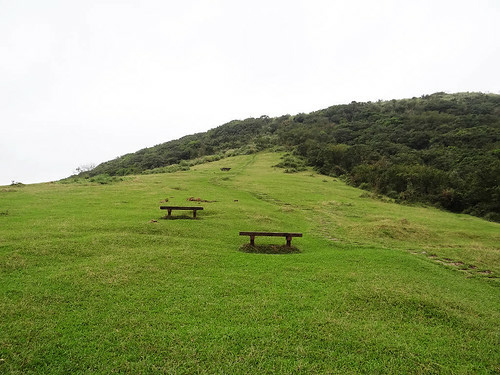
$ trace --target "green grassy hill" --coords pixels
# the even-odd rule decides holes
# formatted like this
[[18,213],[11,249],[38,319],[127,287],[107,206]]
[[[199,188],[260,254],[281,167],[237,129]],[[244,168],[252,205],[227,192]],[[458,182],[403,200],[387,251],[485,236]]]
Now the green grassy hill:
[[[0,373],[24,374],[35,373],[280,373],[500,373],[500,293],[498,277],[500,270],[500,225],[465,215],[457,215],[435,209],[395,204],[389,200],[349,186],[338,180],[308,171],[292,174],[271,166],[278,163],[280,154],[268,153],[233,157],[192,167],[188,172],[132,176],[113,183],[55,183],[0,188]],[[257,254],[240,251],[249,238],[237,235],[244,230],[299,231],[305,235],[292,241],[301,252],[290,254]],[[196,221],[175,211],[176,220],[162,220],[161,201],[174,205],[203,205]],[[258,244],[284,243],[284,238],[256,238]],[[212,202],[186,202],[190,196]],[[230,172],[221,172],[220,167],[231,167]]]
[[388,196],[401,202],[429,204],[452,212],[469,214],[500,223],[500,95],[479,93],[437,93],[417,98],[337,105],[307,114],[288,115],[272,118],[265,116],[232,121],[203,133],[195,134],[148,148],[105,162],[90,170],[80,173],[79,177],[100,175],[119,176],[134,174],[164,172],[185,169],[198,162],[219,160],[227,156],[249,154],[265,150],[285,150],[291,152],[301,160],[288,160],[287,167],[292,169],[305,164],[325,175],[339,177],[353,186]]

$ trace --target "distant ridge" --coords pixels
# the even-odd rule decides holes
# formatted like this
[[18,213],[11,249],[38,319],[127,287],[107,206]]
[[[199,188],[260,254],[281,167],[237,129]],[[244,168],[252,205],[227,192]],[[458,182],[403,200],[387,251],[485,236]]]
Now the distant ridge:
[[337,105],[307,114],[288,115],[272,118],[265,116],[232,121],[206,132],[191,135],[131,153],[101,164],[91,171],[80,174],[80,178],[102,174],[118,176],[151,172],[155,167],[159,173],[167,166],[198,158],[210,161],[232,155],[254,153],[265,149],[290,151],[323,174],[341,176],[352,185],[385,195],[402,202],[421,202],[433,204],[454,212],[462,212],[484,217],[490,220],[500,221],[500,95],[479,93],[437,93],[417,98]]

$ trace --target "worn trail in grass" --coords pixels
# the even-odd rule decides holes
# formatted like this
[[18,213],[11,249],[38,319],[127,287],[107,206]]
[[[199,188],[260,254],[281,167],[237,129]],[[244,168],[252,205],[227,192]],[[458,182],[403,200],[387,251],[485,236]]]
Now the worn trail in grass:
[[[428,208],[402,206],[370,197],[331,178],[308,172],[289,174],[271,166],[279,161],[277,153],[236,157],[194,167],[191,171],[168,174],[127,177],[124,181],[109,185],[53,183],[0,189],[0,211],[9,213],[0,217],[0,373],[108,373],[112,372],[223,373],[359,372],[410,373],[430,372],[494,373],[499,371],[500,295],[498,286],[500,226],[472,217],[451,214]],[[237,233],[247,230],[304,232],[304,237],[292,240],[301,253],[273,255],[241,252],[239,248],[249,240]],[[198,219],[161,220],[160,200],[173,205],[198,204],[186,201],[190,196],[216,202],[204,203]],[[257,243],[279,243],[285,239],[258,237]],[[220,172],[222,166],[232,167],[229,172]]]

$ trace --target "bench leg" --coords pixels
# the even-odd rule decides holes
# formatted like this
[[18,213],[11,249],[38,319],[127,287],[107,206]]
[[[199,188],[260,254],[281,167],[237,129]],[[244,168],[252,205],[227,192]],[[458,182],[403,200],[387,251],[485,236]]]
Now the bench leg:
[[170,218],[172,210],[172,209],[168,209],[168,215]]
[[255,246],[255,236],[250,236],[250,244],[251,246]]
[[196,210],[193,210],[193,218],[196,218]]
[[291,242],[292,238],[291,236],[287,236],[286,238],[287,242],[286,245],[287,247],[291,247]]

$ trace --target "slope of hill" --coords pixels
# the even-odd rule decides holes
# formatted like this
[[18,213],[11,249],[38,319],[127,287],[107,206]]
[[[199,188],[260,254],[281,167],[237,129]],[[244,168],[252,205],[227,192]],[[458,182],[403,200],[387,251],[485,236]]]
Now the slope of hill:
[[228,155],[249,154],[266,149],[278,148],[291,150],[320,172],[332,176],[341,176],[352,185],[385,195],[403,202],[419,202],[428,203],[454,212],[467,213],[500,222],[500,95],[473,93],[449,94],[438,93],[419,98],[339,105],[308,114],[288,115],[276,118],[262,117],[230,122],[210,131],[189,136],[132,153],[102,164],[85,175],[94,176],[99,174],[122,175],[141,172],[211,155],[210,160],[216,160]]
[[[228,158],[175,173],[130,176],[117,183],[53,183],[0,189],[0,372],[17,374],[42,373],[302,373],[499,373],[500,291],[497,277],[500,271],[500,225],[465,215],[452,214],[435,209],[400,205],[349,186],[337,179],[306,171],[289,175],[272,166],[280,162],[280,153],[261,153]],[[241,230],[301,231],[304,238],[293,239],[300,253],[276,255],[245,253],[239,249],[249,240],[238,235]],[[199,197],[206,201],[198,219],[161,220],[160,204],[185,205],[188,197]],[[257,243],[281,243],[282,239],[257,238]],[[230,172],[221,172],[220,167],[231,167]]]

